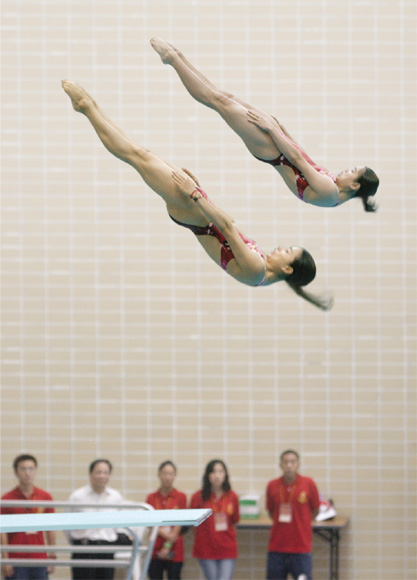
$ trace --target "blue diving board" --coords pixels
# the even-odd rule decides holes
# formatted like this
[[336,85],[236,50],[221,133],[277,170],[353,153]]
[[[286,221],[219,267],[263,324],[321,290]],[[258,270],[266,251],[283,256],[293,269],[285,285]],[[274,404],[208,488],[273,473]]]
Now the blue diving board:
[[82,529],[146,527],[173,526],[177,525],[186,526],[198,526],[213,513],[211,509],[183,509],[179,510],[154,510],[148,511],[138,510],[132,511],[80,512],[0,515],[0,532],[5,533],[27,531],[75,530]]

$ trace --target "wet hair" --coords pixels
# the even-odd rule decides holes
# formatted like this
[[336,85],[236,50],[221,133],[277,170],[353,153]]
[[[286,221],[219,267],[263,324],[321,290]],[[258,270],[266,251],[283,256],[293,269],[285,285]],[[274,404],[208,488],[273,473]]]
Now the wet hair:
[[111,463],[108,459],[96,459],[90,464],[89,469],[89,473],[91,474],[98,463],[102,463],[102,462],[107,464],[109,468],[110,474],[112,471],[113,467]]
[[36,468],[38,464],[38,463],[36,458],[32,455],[28,454],[21,454],[14,459],[13,464],[13,468],[16,473],[19,463],[26,461],[32,461],[35,465]]
[[379,179],[373,170],[367,167],[366,167],[364,173],[356,181],[361,185],[355,197],[357,197],[361,199],[363,203],[364,209],[367,212],[377,212],[377,207],[375,201],[368,199],[375,195],[379,185]]
[[314,295],[310,292],[305,291],[302,287],[313,281],[316,275],[316,265],[314,259],[308,251],[303,248],[300,256],[293,261],[291,265],[293,272],[284,279],[294,292],[298,295],[319,308],[326,311],[331,309],[333,305],[333,301],[332,298],[321,297]]
[[298,461],[299,459],[299,455],[297,451],[290,449],[288,449],[281,453],[280,457],[280,461],[282,461],[283,457],[288,454],[294,454],[297,458]]
[[209,462],[206,467],[202,480],[202,500],[207,501],[210,497],[212,492],[211,485],[209,478],[210,473],[212,473],[216,464],[221,464],[225,471],[225,479],[222,485],[222,489],[226,492],[231,490],[231,486],[229,481],[229,477],[227,468],[225,464],[222,460],[218,459],[214,459]]
[[168,465],[172,466],[172,469],[173,467],[175,474],[177,471],[175,464],[170,460],[166,460],[161,463],[158,468],[158,475],[164,467]]

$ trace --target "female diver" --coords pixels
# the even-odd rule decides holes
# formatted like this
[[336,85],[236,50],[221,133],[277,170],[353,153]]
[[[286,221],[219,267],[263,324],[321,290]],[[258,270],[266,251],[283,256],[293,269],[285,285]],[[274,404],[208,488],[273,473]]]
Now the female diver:
[[338,206],[353,198],[361,198],[365,211],[376,211],[376,206],[371,198],[375,195],[380,181],[373,170],[365,166],[339,172],[335,177],[326,169],[315,164],[303,150],[291,137],[284,127],[274,117],[259,110],[226,92],[219,90],[188,61],[182,53],[172,45],[158,38],[152,38],[151,44],[155,51],[160,55],[162,62],[173,67],[190,95],[199,102],[216,111],[242,140],[252,155],[258,159],[273,166],[279,173],[292,193],[307,203],[322,207],[333,207]]
[[313,258],[305,249],[297,246],[275,248],[269,255],[263,251],[256,242],[244,236],[237,227],[231,217],[212,203],[195,178],[189,171],[176,168],[134,142],[106,116],[97,104],[82,87],[71,81],[64,80],[61,85],[70,98],[74,109],[87,117],[103,144],[113,155],[132,166],[140,175],[147,185],[152,189],[165,201],[170,218],[176,223],[191,230],[210,258],[237,281],[250,286],[266,286],[281,281],[286,281],[297,294],[321,309],[328,310],[331,306],[331,301],[313,295],[302,288],[315,278],[316,268]]

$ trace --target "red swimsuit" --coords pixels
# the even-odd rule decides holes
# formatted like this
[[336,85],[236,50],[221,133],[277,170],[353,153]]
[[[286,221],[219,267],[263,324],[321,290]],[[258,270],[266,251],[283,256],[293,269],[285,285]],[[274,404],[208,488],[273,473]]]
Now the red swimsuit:
[[[265,163],[271,164],[273,166],[282,166],[284,165],[290,167],[293,171],[295,175],[298,196],[304,202],[304,191],[309,185],[308,181],[299,169],[295,166],[282,154],[274,160],[267,160],[256,157],[256,158]],[[300,151],[304,158],[317,172],[329,176],[336,184],[336,178],[326,169],[315,164],[302,149],[292,142],[293,145]],[[339,202],[334,205],[338,205]]]
[[[234,258],[233,252],[224,236],[218,228],[211,222],[206,226],[198,226],[190,224],[186,224],[177,220],[170,215],[170,217],[176,224],[189,229],[197,236],[202,235],[207,235],[215,237],[220,243],[221,250],[220,263],[222,269],[226,271],[228,263]],[[256,251],[264,260],[265,258],[263,252],[255,241],[245,237],[244,235],[239,232],[239,235],[249,249]],[[197,188],[204,198],[211,203],[211,202],[206,193],[201,188]],[[258,285],[262,285],[265,279]]]

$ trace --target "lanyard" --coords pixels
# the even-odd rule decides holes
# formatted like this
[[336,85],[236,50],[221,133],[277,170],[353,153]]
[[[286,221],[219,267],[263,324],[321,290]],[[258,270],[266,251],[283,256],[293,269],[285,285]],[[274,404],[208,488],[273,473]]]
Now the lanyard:
[[173,496],[169,495],[165,497],[161,495],[157,495],[155,499],[156,499],[156,508],[157,510],[164,509],[170,509],[169,505],[171,501],[171,506],[175,501],[175,500]]
[[296,490],[296,484],[295,486],[295,481],[291,486],[289,498],[286,502],[284,495],[286,491],[288,494],[287,486],[284,482],[284,484],[280,483],[280,502],[282,503],[291,504],[292,502],[293,497]]
[[211,499],[211,503],[213,511],[214,512],[225,512],[224,507],[224,501],[225,499],[227,504],[227,497],[224,495],[221,496],[221,500],[220,498],[218,502],[214,499],[212,494]]

